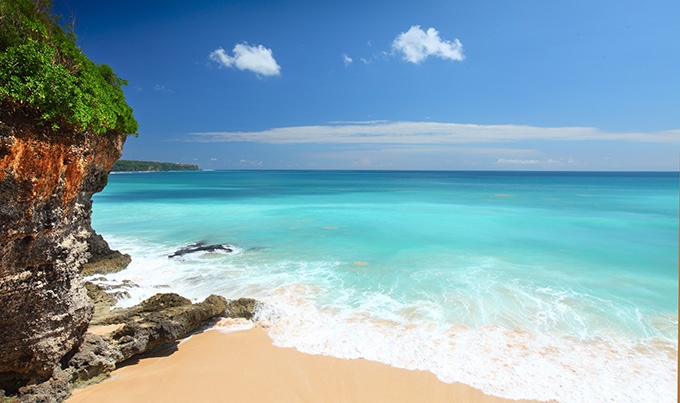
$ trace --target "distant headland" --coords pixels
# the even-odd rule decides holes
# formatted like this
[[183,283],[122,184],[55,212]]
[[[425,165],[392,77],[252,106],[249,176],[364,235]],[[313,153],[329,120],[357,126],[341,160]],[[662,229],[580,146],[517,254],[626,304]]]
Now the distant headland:
[[114,172],[151,172],[178,171],[198,171],[201,169],[196,165],[165,162],[145,161],[121,160],[117,160],[114,165],[111,171]]

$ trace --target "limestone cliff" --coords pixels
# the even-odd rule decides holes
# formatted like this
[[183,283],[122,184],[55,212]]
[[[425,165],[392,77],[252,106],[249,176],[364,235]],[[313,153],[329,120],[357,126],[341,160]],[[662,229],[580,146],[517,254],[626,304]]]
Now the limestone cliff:
[[93,306],[83,286],[81,270],[90,257],[88,240],[96,237],[90,225],[91,196],[105,187],[109,171],[122,152],[125,136],[75,131],[66,127],[56,132],[35,122],[40,120],[20,110],[9,112],[0,108],[0,308],[0,389],[13,393],[21,386],[50,378],[60,365],[68,361],[81,342],[93,312]]

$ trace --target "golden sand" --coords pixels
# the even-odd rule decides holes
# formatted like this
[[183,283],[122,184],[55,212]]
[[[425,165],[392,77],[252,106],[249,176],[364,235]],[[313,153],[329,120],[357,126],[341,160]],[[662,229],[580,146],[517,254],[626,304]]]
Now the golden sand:
[[305,354],[291,348],[276,348],[263,329],[256,328],[226,334],[213,329],[194,336],[180,344],[177,350],[166,356],[141,359],[137,364],[124,367],[113,372],[111,378],[99,384],[75,391],[67,403],[83,402],[275,402],[516,402],[486,395],[471,387],[461,384],[445,384],[429,372],[405,370],[366,360],[346,360],[326,356]]

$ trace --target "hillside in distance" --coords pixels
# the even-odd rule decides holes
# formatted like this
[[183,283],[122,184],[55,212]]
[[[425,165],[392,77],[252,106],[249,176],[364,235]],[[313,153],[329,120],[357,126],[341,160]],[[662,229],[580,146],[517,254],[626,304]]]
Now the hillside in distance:
[[198,171],[201,169],[196,165],[165,162],[145,161],[117,160],[114,165],[111,172],[153,172],[176,171]]

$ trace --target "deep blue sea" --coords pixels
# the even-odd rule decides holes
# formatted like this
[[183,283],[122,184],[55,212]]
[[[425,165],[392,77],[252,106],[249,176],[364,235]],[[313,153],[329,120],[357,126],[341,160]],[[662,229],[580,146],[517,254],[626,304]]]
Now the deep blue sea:
[[[678,276],[679,173],[598,173],[319,171],[208,171],[110,175],[106,190],[94,196],[93,226],[115,248],[133,256],[129,269],[97,281],[108,283],[135,282],[121,305],[131,305],[157,292],[174,291],[198,301],[215,292],[229,298],[248,296],[263,301],[256,326],[265,327],[277,345],[346,358],[366,358],[399,367],[431,371],[445,382],[463,382],[495,395],[512,398],[556,399],[561,402],[609,401],[624,402],[677,402]],[[232,244],[234,253],[206,252],[168,258],[175,250],[197,241]]]

